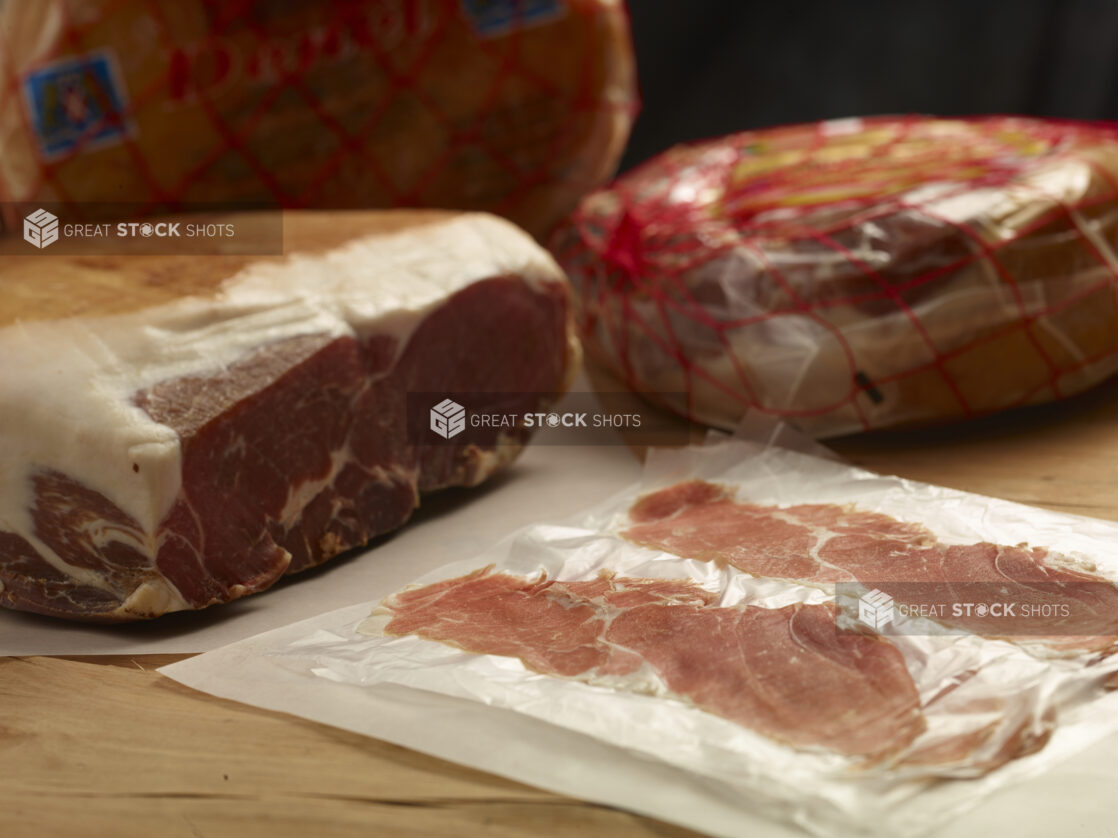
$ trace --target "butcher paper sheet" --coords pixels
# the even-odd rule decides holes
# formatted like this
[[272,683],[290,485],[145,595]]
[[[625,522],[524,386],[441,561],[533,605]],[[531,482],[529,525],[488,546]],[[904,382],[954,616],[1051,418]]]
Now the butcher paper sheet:
[[[1043,644],[962,635],[932,626],[925,631],[880,630],[903,655],[928,724],[922,741],[932,752],[975,721],[959,708],[990,708],[995,730],[1045,729],[1047,740],[1036,752],[995,765],[977,744],[973,760],[945,764],[873,762],[821,749],[795,749],[672,697],[627,692],[532,672],[516,658],[471,653],[417,636],[388,637],[382,630],[389,618],[373,611],[392,590],[370,590],[368,604],[336,611],[162,669],[165,674],[201,690],[330,723],[555,791],[636,811],[716,835],[738,836],[766,826],[761,816],[792,823],[818,834],[913,835],[929,831],[1006,786],[1040,773],[1118,728],[1118,699],[1103,684],[1118,668],[1118,656],[1046,648]],[[834,601],[835,587],[752,577],[723,563],[685,559],[630,542],[620,535],[628,523],[627,512],[637,497],[684,480],[701,479],[729,486],[740,501],[772,505],[839,503],[923,524],[944,544],[1041,544],[1111,580],[1118,579],[1118,523],[1066,515],[860,470],[826,457],[738,439],[714,439],[706,446],[651,453],[641,481],[571,521],[526,527],[479,556],[457,561],[414,581],[418,586],[487,568],[524,577],[590,581],[605,571],[623,577],[687,579],[718,595],[721,608],[745,604],[771,608]],[[1020,803],[1005,810],[1023,826],[1038,823]],[[959,684],[949,702],[937,701],[947,683]],[[784,831],[770,820],[771,835]]]

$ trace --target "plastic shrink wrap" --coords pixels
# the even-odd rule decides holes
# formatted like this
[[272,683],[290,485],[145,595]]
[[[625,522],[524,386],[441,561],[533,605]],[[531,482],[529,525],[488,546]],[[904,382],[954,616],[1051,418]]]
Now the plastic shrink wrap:
[[[6,202],[57,202],[85,219],[124,212],[108,204],[139,204],[127,213],[178,210],[191,204],[225,202],[320,208],[422,206],[493,210],[539,236],[571,209],[580,196],[612,175],[624,146],[636,105],[635,77],[625,8],[620,0],[353,0],[307,4],[288,0],[8,0],[0,3],[0,80],[8,94],[0,98],[0,196]],[[9,206],[5,223],[11,226],[21,213]]]
[[[684,783],[750,814],[762,812],[824,835],[917,835],[928,831],[1011,783],[1037,774],[1116,730],[1113,689],[1118,562],[1112,547],[1117,525],[873,473],[820,457],[735,440],[650,454],[642,481],[567,523],[532,525],[481,555],[431,572],[378,603],[365,621],[340,627],[334,614],[301,625],[299,639],[269,653],[282,665],[333,681],[375,689],[388,684],[457,697],[538,719],[683,771]],[[1070,605],[1070,624],[1018,610],[1011,637],[963,630],[940,617],[904,616],[899,592],[895,618],[869,629],[859,602],[875,602],[867,581],[849,585],[794,571],[800,559],[825,570],[867,517],[887,543],[916,525],[922,534],[907,548],[924,556],[969,553],[970,580],[981,578],[981,556],[995,544],[1030,543],[1052,581],[1065,580],[1044,594],[1048,603]],[[741,835],[740,828],[716,823],[701,806],[672,809],[660,800],[662,790],[633,787],[620,767],[611,798],[597,787],[576,792],[718,835]],[[554,753],[542,749],[529,765],[517,765],[518,779],[554,788],[577,769]],[[783,554],[796,539],[787,517],[798,513],[818,526],[835,510],[843,515],[810,553]],[[911,562],[903,575],[912,590],[935,591],[946,606],[968,589],[961,574],[936,583]],[[689,491],[679,509],[663,502],[694,482],[719,485],[740,503],[762,504],[751,513]],[[986,594],[1005,588],[1024,600],[1036,578],[1010,560]],[[774,574],[742,572],[759,549],[773,560]],[[475,766],[508,773],[508,765],[482,748]],[[702,528],[688,511],[707,505],[714,517]],[[657,524],[670,543],[653,545]],[[676,549],[683,541],[702,545],[694,552]],[[859,557],[873,564],[875,552],[861,548]]]
[[912,117],[843,120],[743,133],[669,150],[587,197],[550,243],[574,282],[583,337],[589,351],[641,393],[687,393],[686,399],[657,396],[675,410],[711,425],[732,428],[749,407],[785,419],[818,437],[896,425],[944,421],[1066,397],[1118,371],[1118,257],[1118,131],[1107,126],[1001,117],[960,120]]

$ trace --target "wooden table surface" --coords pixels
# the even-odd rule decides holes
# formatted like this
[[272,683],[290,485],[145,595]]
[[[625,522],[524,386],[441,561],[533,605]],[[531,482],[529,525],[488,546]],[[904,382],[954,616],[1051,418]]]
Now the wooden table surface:
[[[209,697],[166,679],[151,670],[179,656],[131,658],[0,658],[0,834],[6,836],[335,836],[584,836],[683,838],[694,833],[645,818],[551,794],[330,727]],[[1118,520],[1118,380],[1061,404],[1023,410],[954,427],[832,439],[830,445],[853,462],[875,470],[1053,509]]]

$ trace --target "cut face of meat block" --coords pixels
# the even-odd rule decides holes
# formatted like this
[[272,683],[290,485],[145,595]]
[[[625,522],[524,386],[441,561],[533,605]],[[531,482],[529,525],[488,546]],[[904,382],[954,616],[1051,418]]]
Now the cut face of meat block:
[[798,604],[774,610],[750,606],[718,607],[716,596],[689,581],[602,576],[592,581],[566,582],[545,578],[529,579],[486,570],[395,594],[382,604],[391,617],[384,631],[392,635],[414,634],[475,653],[516,657],[534,671],[633,692],[660,695],[683,701],[770,738],[793,746],[826,748],[847,755],[878,757],[900,752],[925,729],[917,692],[899,652],[883,638],[837,632],[831,606]]
[[1046,549],[992,544],[944,545],[925,527],[847,506],[821,504],[778,507],[736,502],[727,488],[701,481],[687,481],[641,497],[630,510],[631,525],[622,536],[641,545],[690,559],[723,562],[752,575],[815,583],[862,582],[942,623],[987,637],[1037,637],[1051,646],[1096,651],[1112,647],[1118,634],[1118,587],[1105,578],[1069,566]]
[[515,457],[528,436],[517,428],[428,445],[409,434],[408,393],[529,393],[540,410],[567,387],[577,365],[564,278],[548,255],[513,225],[486,215],[363,213],[316,216],[287,213],[284,238],[295,253],[283,259],[175,256],[33,259],[10,258],[0,275],[0,554],[0,605],[73,619],[120,621],[203,607],[266,589],[284,574],[305,570],[405,523],[425,491],[478,484]]

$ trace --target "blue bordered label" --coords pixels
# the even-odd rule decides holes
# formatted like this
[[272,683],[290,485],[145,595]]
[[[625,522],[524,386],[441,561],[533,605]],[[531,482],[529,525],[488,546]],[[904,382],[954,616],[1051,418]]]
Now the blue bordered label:
[[22,84],[33,128],[44,158],[55,158],[75,150],[84,151],[119,142],[130,133],[126,93],[114,58],[110,53],[102,51],[51,63],[27,74]]
[[564,0],[461,0],[463,10],[471,21],[475,30],[484,37],[494,37],[519,29],[548,22],[562,16],[567,12]]

